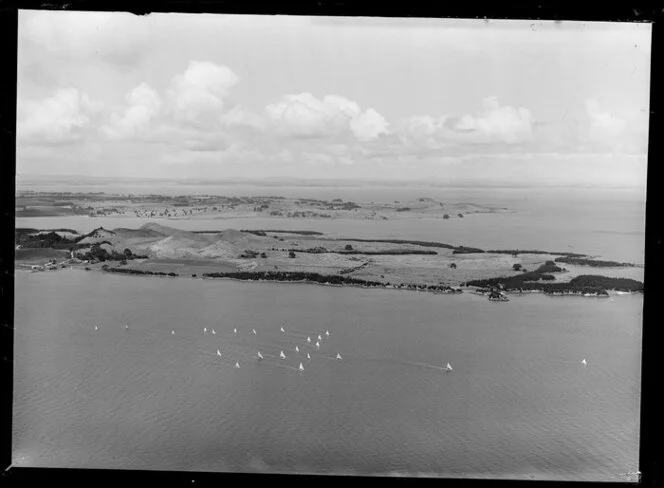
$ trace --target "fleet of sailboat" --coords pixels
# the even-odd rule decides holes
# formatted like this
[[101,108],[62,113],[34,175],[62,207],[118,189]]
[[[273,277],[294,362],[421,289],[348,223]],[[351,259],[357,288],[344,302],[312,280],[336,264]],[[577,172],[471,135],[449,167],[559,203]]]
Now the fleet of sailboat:
[[[447,372],[454,371],[451,365],[448,361],[443,370]],[[322,336],[318,335],[318,340],[315,344],[316,349],[320,349],[320,341],[322,340]],[[265,358],[259,350],[256,355],[259,360],[263,360]],[[279,356],[281,360],[286,359],[286,355],[282,349]],[[580,363],[585,367],[588,365],[587,359],[583,358]],[[343,359],[340,353],[337,353],[335,359],[339,360]],[[302,371],[304,370],[303,365],[301,362],[297,370]],[[219,349],[217,349],[216,354],[219,357],[223,357]],[[295,350],[298,354],[300,351],[299,346],[295,345]],[[311,355],[307,352],[306,356],[307,360],[311,360]],[[237,360],[234,368],[240,368],[239,362]],[[324,334],[328,337],[330,336],[329,330],[326,330]],[[311,339],[309,335],[306,340],[307,343],[311,343]],[[99,326],[95,325],[93,330],[98,331],[99,330]],[[129,327],[127,322],[124,327],[127,331]],[[234,328],[232,333],[237,334],[237,328]],[[252,329],[252,334],[257,335],[256,330]],[[283,326],[279,329],[283,333],[285,333]],[[207,334],[207,326],[202,331]],[[216,334],[216,330],[211,329],[212,334]],[[175,331],[173,329],[170,334],[175,335]]]

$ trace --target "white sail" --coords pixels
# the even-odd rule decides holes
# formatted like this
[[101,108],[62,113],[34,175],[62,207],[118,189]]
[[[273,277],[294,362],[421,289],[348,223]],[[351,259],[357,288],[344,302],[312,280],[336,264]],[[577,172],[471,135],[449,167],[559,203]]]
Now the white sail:
[[235,368],[240,368],[239,362],[236,361],[235,366]]
[[296,350],[294,351],[299,352],[299,348],[296,344],[295,349]]
[[329,331],[327,330],[326,329],[325,335],[329,337],[330,335]]
[[233,334],[237,334],[237,328],[234,328],[233,332],[235,333]]
[[280,329],[281,332],[284,333],[285,333],[285,331],[283,327],[283,325]]
[[319,342],[321,340],[322,340],[321,334],[320,336],[319,334],[317,338]]
[[311,359],[310,355],[311,354],[307,353],[307,359]]
[[98,328],[99,327],[95,326],[95,330],[98,330]]
[[172,335],[176,334],[175,333],[173,329],[172,331]]
[[285,359],[286,357],[283,351],[280,352],[280,357],[281,359]]
[[340,354],[338,353],[337,352],[336,359],[341,360],[342,358]]
[[587,364],[587,362],[585,358],[582,360],[582,363],[585,367]]
[[259,359],[263,359],[263,357],[261,353],[260,354],[260,350],[257,354],[257,355]]
[[302,363],[300,363],[299,368],[298,367],[299,371],[303,371],[304,369]]
[[219,349],[217,349],[217,356],[221,357],[221,354]]
[[207,333],[207,328],[204,328],[204,333]]
[[315,347],[318,349],[320,346],[319,342],[316,342]]
[[451,371],[453,369],[450,364],[449,362],[448,362],[445,368],[447,371]]
[[212,330],[212,334],[216,334],[216,332],[213,328]]
[[309,337],[307,337],[306,341],[307,343],[311,343],[311,338]]
[[257,335],[256,330],[254,329],[252,329],[253,334],[256,335]]

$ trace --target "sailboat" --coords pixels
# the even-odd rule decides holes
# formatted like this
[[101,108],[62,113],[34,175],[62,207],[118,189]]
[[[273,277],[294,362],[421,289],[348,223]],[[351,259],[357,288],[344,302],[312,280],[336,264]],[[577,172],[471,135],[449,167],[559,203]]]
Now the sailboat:
[[95,326],[95,330],[98,330],[98,326]]
[[307,343],[311,343],[311,338],[308,336],[306,340]]
[[280,329],[281,332],[284,333],[285,333],[285,331],[283,327],[283,325]]
[[212,334],[215,334],[216,336],[216,332],[213,328],[212,330]]
[[296,350],[294,351],[299,352],[299,348],[296,344],[295,349]]
[[173,329],[172,331],[172,335],[176,334],[175,333]]
[[257,354],[258,359],[261,360],[263,359],[263,356],[260,351]]
[[236,361],[235,366],[235,368],[240,368],[239,362]]
[[298,371],[302,371],[304,370],[303,365],[301,362],[298,369],[300,370]]
[[585,358],[580,362],[585,366],[587,366],[587,362]]
[[221,357],[221,354],[219,349],[217,349],[217,356]]
[[310,361],[311,358],[309,353],[307,353],[307,359],[309,359]]
[[320,346],[319,342],[316,342],[315,346],[318,350]]
[[337,360],[341,360],[342,358],[340,354],[338,353],[337,352],[336,358]]
[[452,371],[453,369],[450,364],[449,361],[444,369],[446,370],[444,371]]
[[207,328],[204,328],[204,334],[207,333]]
[[325,335],[329,337],[330,335],[329,331],[327,330],[326,329]]
[[283,351],[280,352],[280,357],[281,359],[285,359],[286,357]]
[[125,324],[125,329],[128,329],[128,324]]
[[237,334],[237,328],[234,328],[233,332],[235,333],[233,334]]
[[321,335],[318,335],[317,339],[319,340],[317,341],[321,341],[322,339]]
[[253,334],[256,335],[257,335],[256,330],[254,329],[252,329]]

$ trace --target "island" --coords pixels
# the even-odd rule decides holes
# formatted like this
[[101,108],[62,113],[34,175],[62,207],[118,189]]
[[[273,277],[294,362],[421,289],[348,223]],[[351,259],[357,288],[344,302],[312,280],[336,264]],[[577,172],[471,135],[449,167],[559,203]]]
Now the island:
[[[604,276],[596,272],[597,268],[629,270],[637,266],[633,264],[595,259],[588,255],[550,250],[486,249],[452,243],[402,239],[374,239],[328,235],[317,230],[255,229],[196,230],[187,231],[149,221],[134,228],[105,228],[102,224],[91,232],[81,233],[71,228],[40,229],[29,227],[15,229],[15,267],[37,271],[50,271],[69,267],[101,272],[174,278],[219,279],[313,283],[332,286],[353,286],[456,294],[464,291],[488,295],[492,301],[505,301],[505,293],[540,292],[553,295],[607,296],[610,292],[643,293],[643,283],[628,276]],[[201,197],[164,197],[151,195],[117,200],[113,212],[132,212],[137,216],[172,214],[170,219],[189,218],[195,213],[223,212],[258,213],[278,208],[295,218],[303,214],[320,218],[339,218],[346,213],[358,218],[393,218],[393,214],[419,212],[424,215],[437,213],[443,221],[455,209],[464,208],[464,214],[508,210],[470,204],[447,204],[424,198],[391,206],[379,204],[358,204],[341,200],[287,199],[280,197],[209,197],[206,205],[191,205]],[[40,212],[89,212],[88,216],[111,212],[105,205],[114,197],[104,194],[49,194],[21,194],[17,199],[17,214]],[[331,216],[320,217],[323,210]]]

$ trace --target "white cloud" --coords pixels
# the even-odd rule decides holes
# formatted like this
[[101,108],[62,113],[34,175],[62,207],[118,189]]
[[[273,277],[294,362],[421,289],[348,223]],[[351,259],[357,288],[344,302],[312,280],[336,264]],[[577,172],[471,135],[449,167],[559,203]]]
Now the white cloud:
[[86,130],[91,127],[91,118],[102,109],[102,105],[91,101],[87,95],[81,93],[73,87],[57,89],[53,96],[38,101],[28,100],[19,100],[17,109],[18,109],[17,134],[19,139],[35,144],[40,144],[44,145],[73,143],[82,139]]
[[623,119],[614,115],[607,111],[602,111],[599,104],[596,100],[590,99],[585,101],[587,114],[590,120],[589,136],[591,140],[602,143],[612,144],[616,142],[616,138],[622,134],[626,127],[626,121]]
[[228,67],[207,61],[191,61],[185,72],[174,77],[167,92],[173,113],[176,119],[194,124],[207,122],[210,117],[218,116],[224,107],[224,100],[228,95],[230,90],[239,80],[238,76]]
[[155,90],[145,83],[142,83],[136,87],[125,97],[127,101],[128,105],[121,116],[112,113],[110,119],[110,124],[102,128],[102,132],[112,138],[129,138],[141,135],[145,135],[151,127],[151,123],[159,114],[162,104],[161,98]]
[[264,118],[251,112],[246,111],[238,107],[234,107],[219,117],[220,122],[225,126],[231,128],[231,127],[242,128],[250,128],[258,130],[263,130],[266,126],[266,122]]
[[326,95],[321,101],[309,93],[282,96],[278,102],[268,105],[264,111],[266,118],[272,121],[275,131],[282,134],[304,137],[329,137],[336,136],[349,131],[360,140],[369,140],[375,138],[382,133],[387,133],[387,123],[381,115],[371,108],[363,112],[357,103],[337,95]]
[[388,134],[388,124],[384,117],[371,108],[351,119],[350,126],[352,131],[359,140],[369,140],[374,139],[381,134]]
[[531,114],[526,108],[515,109],[509,106],[500,106],[497,97],[487,97],[482,102],[484,109],[479,115],[464,115],[454,126],[455,131],[470,133],[472,142],[494,142],[517,143],[532,139]]
[[430,146],[439,146],[445,143],[476,144],[517,144],[533,140],[532,117],[529,110],[522,108],[515,109],[509,106],[501,106],[497,97],[489,97],[482,100],[483,110],[476,114],[465,114],[458,117],[444,116],[436,118],[427,115],[410,117],[401,124],[401,130],[406,139],[412,143],[425,143]]

